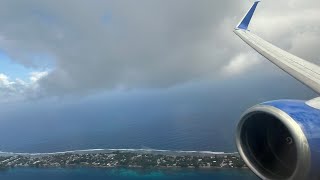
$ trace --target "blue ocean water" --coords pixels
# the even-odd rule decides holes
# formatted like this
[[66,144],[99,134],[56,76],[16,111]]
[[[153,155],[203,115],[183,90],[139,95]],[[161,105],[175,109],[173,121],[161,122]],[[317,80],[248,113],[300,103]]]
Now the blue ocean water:
[[259,179],[248,170],[238,169],[204,170],[188,169],[155,169],[151,170],[135,169],[120,169],[112,168],[108,169],[90,168],[62,169],[47,169],[25,168],[18,168],[4,171],[0,171],[0,180],[32,180],[36,179],[57,180],[99,180],[103,179],[114,180],[137,180],[143,179],[166,180],[192,180],[196,179],[203,180],[257,180]]
[[[166,89],[119,91],[108,92],[88,97],[76,97],[55,98],[29,102],[0,105],[0,151],[25,152],[53,152],[79,149],[114,148],[144,148],[178,150],[218,151],[231,152],[236,151],[234,139],[236,126],[239,118],[245,110],[255,104],[274,99],[296,97],[302,99],[309,99],[315,96],[309,93],[304,94],[302,90],[288,91],[288,87],[281,84],[284,79],[278,81],[256,78],[250,82],[247,77],[226,81],[207,81],[187,84]],[[288,81],[292,83],[290,87],[298,87],[295,80]],[[261,87],[250,92],[251,87]],[[270,86],[275,87],[270,90]]]
[[[145,91],[121,92],[78,100],[76,96],[70,100],[46,100],[39,102],[30,102],[23,104],[7,104],[0,107],[0,151],[13,152],[52,152],[84,149],[133,148],[198,151],[217,151],[232,152],[236,151],[234,139],[237,120],[246,109],[255,104],[280,97],[299,97],[305,99],[299,90],[299,96],[290,96],[286,86],[276,86],[274,81],[262,81],[258,79],[248,84],[238,80],[211,84],[204,83],[193,86],[192,84],[160,91]],[[82,180],[87,179],[173,179],[232,179],[257,179],[249,170],[195,170],[191,169],[179,170],[143,171],[139,170],[119,169],[28,169],[15,169],[0,172],[0,179],[6,180],[57,179],[61,180],[70,179]],[[247,87],[262,87],[254,91],[249,91]],[[283,94],[275,93],[279,87],[285,88],[279,91]]]

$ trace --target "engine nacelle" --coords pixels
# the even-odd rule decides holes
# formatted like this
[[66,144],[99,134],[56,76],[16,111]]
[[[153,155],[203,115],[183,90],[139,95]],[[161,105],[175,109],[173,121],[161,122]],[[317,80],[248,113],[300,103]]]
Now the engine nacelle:
[[281,100],[263,103],[255,106],[245,112],[240,121],[237,128],[236,139],[237,147],[241,156],[250,169],[262,179],[280,180],[302,180],[304,179],[313,180],[311,179],[320,180],[320,109],[312,107],[304,101],[292,100]]

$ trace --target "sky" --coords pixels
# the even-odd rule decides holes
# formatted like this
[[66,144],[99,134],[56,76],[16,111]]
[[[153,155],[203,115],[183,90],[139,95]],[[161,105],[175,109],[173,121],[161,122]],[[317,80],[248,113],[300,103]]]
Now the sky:
[[[243,73],[249,73],[250,69],[257,68],[265,69],[263,59],[244,44],[233,34],[232,29],[250,6],[251,1],[222,1],[202,0],[197,2],[190,0],[178,2],[164,1],[159,0],[134,2],[122,1],[69,1],[65,3],[53,1],[34,1],[25,2],[13,1],[1,1],[0,21],[2,25],[2,29],[0,33],[1,83],[3,87],[3,100],[8,101],[12,96],[6,96],[8,90],[17,89],[17,96],[21,96],[23,100],[30,98],[28,92],[32,94],[32,98],[55,96],[79,95],[84,96],[116,89],[128,91],[135,89],[164,89],[205,79],[214,81],[218,79],[231,77]],[[320,3],[314,0],[305,1],[291,0],[284,2],[270,1],[262,2],[252,23],[251,29],[255,31],[261,36],[282,48],[317,63],[318,58],[316,49],[307,47],[318,47],[319,19],[318,7]],[[26,87],[37,82],[37,88],[30,89]],[[260,73],[268,73],[267,69]]]
[[[40,119],[50,124],[57,120],[53,118],[47,120],[38,114],[50,111],[54,105],[55,112],[63,114],[63,109],[84,103],[81,111],[91,111],[90,103],[97,106],[107,103],[125,102],[131,104],[147,101],[157,102],[157,106],[169,105],[177,109],[177,113],[192,111],[208,106],[217,111],[230,107],[230,111],[213,115],[211,111],[203,112],[203,118],[222,119],[230,113],[234,115],[225,122],[219,122],[224,128],[232,128],[241,112],[257,103],[270,100],[286,98],[293,99],[312,99],[316,94],[277,68],[255,52],[239,39],[232,31],[235,26],[252,4],[253,0],[174,0],[141,0],[137,1],[121,0],[71,0],[67,1],[33,0],[23,2],[16,0],[1,0],[0,5],[0,118],[0,124],[10,122],[17,124],[22,121],[12,117],[18,114],[31,113],[33,119]],[[320,2],[316,0],[288,0],[284,1],[266,0],[260,4],[250,27],[251,31],[278,46],[298,56],[319,64],[318,48],[320,44]],[[200,98],[198,93],[203,93],[212,101],[207,102],[205,97]],[[158,101],[158,97],[163,97],[164,101]],[[143,107],[138,114],[144,114]],[[156,110],[158,114],[167,113]],[[62,114],[60,118],[67,120]],[[170,101],[176,98],[180,100]]]

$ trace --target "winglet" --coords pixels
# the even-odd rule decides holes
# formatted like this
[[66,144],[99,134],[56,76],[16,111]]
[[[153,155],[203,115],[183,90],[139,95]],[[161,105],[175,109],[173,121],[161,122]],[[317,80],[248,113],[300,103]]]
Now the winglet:
[[246,15],[245,15],[237,26],[236,29],[240,29],[247,30],[252,17],[258,4],[260,1],[261,0],[256,0],[258,1],[255,1],[253,5],[249,10]]

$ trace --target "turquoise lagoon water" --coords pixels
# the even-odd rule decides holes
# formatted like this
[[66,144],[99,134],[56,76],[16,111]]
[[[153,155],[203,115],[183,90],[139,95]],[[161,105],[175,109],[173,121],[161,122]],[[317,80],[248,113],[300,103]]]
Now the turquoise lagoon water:
[[53,168],[46,169],[28,168],[15,168],[17,169],[12,169],[0,171],[0,180],[33,180],[37,179],[52,180],[100,180],[104,179],[111,180],[134,180],[143,179],[166,180],[195,180],[193,179],[202,180],[258,180],[258,178],[254,175],[247,169],[204,169],[206,170],[198,169],[148,169],[150,170],[142,169],[125,169],[111,168],[107,169],[91,168],[77,168],[73,169]]

